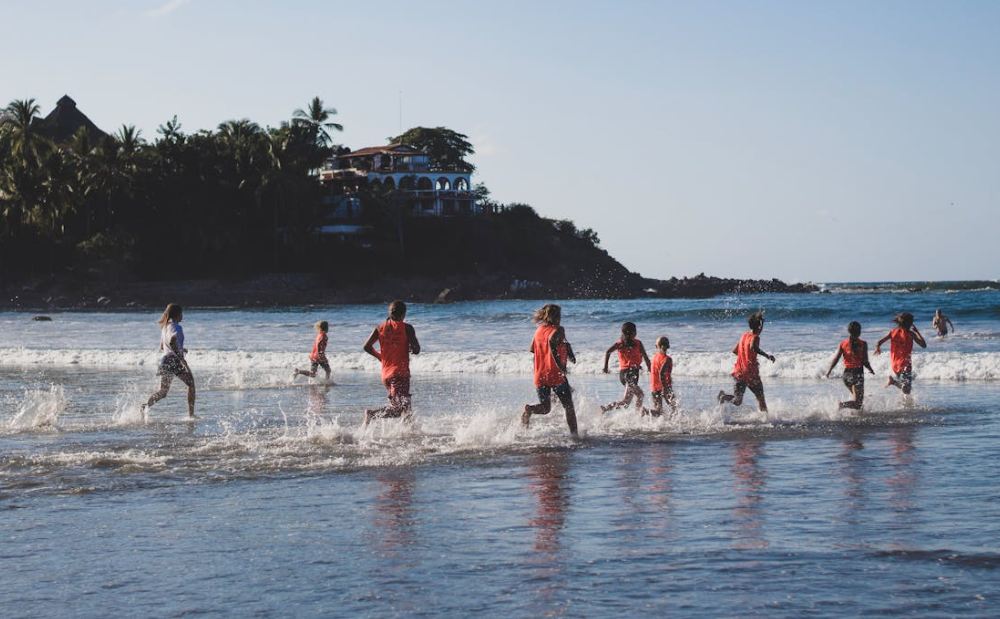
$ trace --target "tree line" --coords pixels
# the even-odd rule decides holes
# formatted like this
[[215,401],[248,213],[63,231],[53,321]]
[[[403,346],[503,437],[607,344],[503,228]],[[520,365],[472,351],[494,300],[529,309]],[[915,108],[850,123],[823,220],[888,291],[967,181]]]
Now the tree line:
[[[264,127],[248,119],[228,120],[215,129],[186,133],[176,117],[158,127],[156,138],[149,142],[132,124],[94,141],[83,127],[66,143],[56,144],[43,132],[39,107],[33,99],[15,100],[0,111],[0,275],[66,273],[107,278],[124,276],[148,279],[254,274],[274,270],[332,270],[355,258],[350,249],[325,247],[314,232],[324,219],[316,173],[327,159],[348,150],[334,142],[331,134],[344,128],[331,120],[337,112],[317,97],[276,127]],[[465,135],[448,129],[416,127],[388,141],[406,143],[428,152],[434,169],[475,170],[466,158],[475,152]],[[381,190],[361,192],[367,225],[387,239],[388,253],[404,253],[403,234],[405,215],[396,207],[402,200]],[[508,218],[523,222],[526,208],[534,224],[586,240],[596,246],[599,241],[592,230],[576,230],[572,222],[543,220],[527,205],[515,205]],[[474,187],[479,203],[502,218],[509,208],[494,202],[483,184]],[[376,257],[375,263],[394,264],[395,256]]]

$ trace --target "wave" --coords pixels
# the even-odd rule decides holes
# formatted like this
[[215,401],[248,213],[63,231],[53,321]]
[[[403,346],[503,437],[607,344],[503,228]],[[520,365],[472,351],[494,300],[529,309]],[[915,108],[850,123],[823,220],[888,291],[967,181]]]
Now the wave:
[[[188,358],[194,372],[210,371],[211,376],[205,386],[222,389],[281,388],[306,382],[291,380],[291,368],[306,366],[306,356],[300,353],[227,351],[191,351]],[[17,348],[0,350],[0,367],[50,367],[54,369],[91,368],[131,368],[153,373],[160,356],[145,351],[125,350],[112,351],[44,350]],[[532,355],[524,352],[428,352],[413,358],[410,365],[414,373],[524,375],[532,374]],[[1000,381],[1000,352],[916,352],[913,357],[914,371],[922,379],[953,381]],[[777,363],[761,361],[761,375],[766,378],[813,379],[822,377],[833,357],[829,352],[799,351],[777,351]],[[734,357],[730,352],[676,352],[672,355],[675,365],[674,376],[709,377],[728,376],[732,370]],[[327,355],[333,371],[375,373],[379,371],[379,363],[364,353],[335,353]],[[569,365],[570,374],[599,375],[603,364],[603,353],[590,352],[578,354],[578,363]],[[872,364],[878,375],[888,374],[889,358],[886,354],[872,359]]]
[[943,293],[976,292],[1000,290],[1000,281],[994,280],[960,280],[958,281],[921,281],[899,282],[849,282],[820,284],[821,289],[833,292],[888,293],[913,293],[920,292]]

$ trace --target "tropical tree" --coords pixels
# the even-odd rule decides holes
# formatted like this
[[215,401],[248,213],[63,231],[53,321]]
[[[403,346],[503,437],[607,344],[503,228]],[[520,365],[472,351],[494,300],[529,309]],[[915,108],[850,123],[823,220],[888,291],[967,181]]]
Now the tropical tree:
[[343,131],[343,125],[332,122],[328,122],[331,117],[337,114],[337,109],[325,107],[323,101],[317,96],[311,100],[306,110],[296,109],[293,113],[292,124],[307,127],[311,132],[318,147],[326,148],[331,145],[332,139],[327,129],[338,131]]
[[429,155],[431,168],[435,170],[459,171],[469,173],[475,171],[475,167],[464,159],[474,153],[474,149],[467,136],[444,127],[429,128],[421,127],[415,127],[398,136],[388,138],[391,143],[400,143],[418,148]]

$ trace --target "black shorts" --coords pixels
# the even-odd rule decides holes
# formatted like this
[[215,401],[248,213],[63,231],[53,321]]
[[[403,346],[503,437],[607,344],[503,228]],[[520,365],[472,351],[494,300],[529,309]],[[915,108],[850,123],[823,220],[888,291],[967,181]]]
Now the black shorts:
[[736,382],[734,388],[734,396],[741,399],[747,389],[749,389],[755,396],[759,398],[763,396],[764,389],[763,388],[763,384],[759,379],[748,383],[739,381]]
[[326,373],[330,374],[331,370],[329,363],[326,361],[311,361],[311,367],[310,372],[314,374],[317,372],[317,367],[322,367]]
[[850,389],[856,386],[864,387],[864,379],[863,368],[846,368],[843,373],[843,377],[842,379],[845,386]]
[[554,392],[564,408],[572,407],[572,391],[568,381],[554,387],[548,386],[538,386],[536,390],[539,401],[543,404],[551,404],[551,393]]
[[619,371],[619,377],[620,381],[623,386],[637,386],[639,381],[639,376],[641,369],[640,367],[633,367]]
[[188,371],[186,366],[176,355],[170,354],[162,357],[158,366],[156,376],[162,376],[169,375],[176,376],[180,376]]
[[896,380],[904,391],[908,391],[912,386],[913,379],[913,375],[912,371],[904,371],[896,373]]

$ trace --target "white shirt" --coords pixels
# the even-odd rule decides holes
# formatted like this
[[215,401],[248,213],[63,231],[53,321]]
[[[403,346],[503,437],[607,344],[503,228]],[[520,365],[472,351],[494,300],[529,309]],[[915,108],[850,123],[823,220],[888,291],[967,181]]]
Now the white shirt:
[[184,334],[181,325],[172,321],[170,321],[161,329],[161,348],[167,356],[176,354],[170,346],[170,341],[176,338],[177,347],[180,351],[180,358],[183,359],[184,355]]

